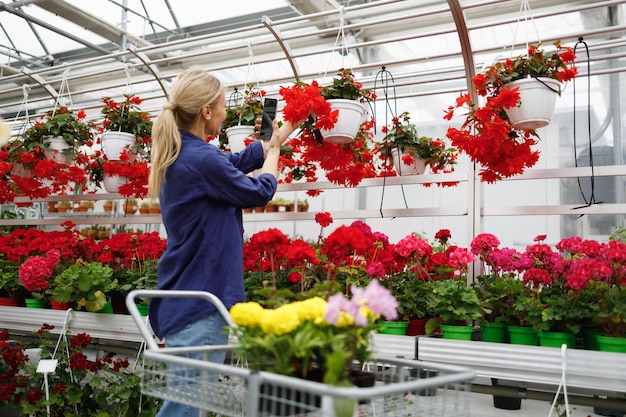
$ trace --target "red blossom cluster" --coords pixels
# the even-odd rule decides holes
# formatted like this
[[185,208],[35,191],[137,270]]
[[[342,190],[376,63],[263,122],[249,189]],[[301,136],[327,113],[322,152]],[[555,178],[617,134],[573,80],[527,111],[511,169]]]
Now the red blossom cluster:
[[45,290],[49,287],[48,279],[52,278],[53,269],[59,262],[60,258],[60,254],[58,250],[49,250],[45,256],[33,256],[25,260],[20,266],[18,270],[19,276],[25,289],[31,292],[41,292]]
[[[402,272],[408,272],[419,280],[432,280],[448,278],[467,272],[469,266],[473,260],[473,256],[468,250],[454,246],[434,248],[427,240],[414,234],[410,234],[393,245],[385,234],[373,231],[368,225],[361,221],[356,221],[351,224],[339,226],[326,237],[314,244],[298,239],[292,240],[278,229],[268,229],[255,234],[244,244],[244,270],[250,273],[256,271],[264,273],[272,273],[273,281],[272,285],[276,286],[276,276],[284,272],[289,282],[300,287],[302,292],[306,274],[318,276],[323,275],[325,280],[334,280],[351,269],[356,268],[371,278],[380,278],[391,289],[393,276]],[[329,213],[317,213],[316,220],[321,225],[328,225],[333,221]],[[450,231],[441,231],[440,237],[449,235]]]
[[[118,405],[110,403],[109,399],[118,384],[130,384],[119,386],[120,391],[139,382],[131,368],[128,357],[121,357],[112,353],[90,360],[85,351],[91,347],[92,340],[90,334],[82,333],[61,335],[58,342],[54,343],[55,337],[50,334],[55,327],[46,323],[36,332],[40,339],[41,357],[58,359],[57,370],[49,375],[46,382],[50,390],[50,400],[46,401],[46,395],[43,389],[43,375],[36,371],[37,365],[30,364],[28,356],[23,353],[24,345],[8,343],[10,335],[6,330],[0,331],[0,403],[16,405],[26,415],[68,415],[84,415],[85,410],[96,413],[103,411],[101,407],[106,407],[108,411]],[[123,397],[128,401],[122,401],[121,408],[136,410],[140,396],[131,395]],[[133,378],[135,382],[127,383],[126,378]]]
[[509,120],[505,110],[517,106],[520,99],[518,88],[508,88],[506,83],[527,77],[547,77],[563,82],[571,81],[577,74],[577,68],[573,65],[575,58],[572,48],[564,47],[555,42],[556,50],[553,54],[545,54],[541,48],[533,45],[529,46],[527,55],[497,63],[491,66],[483,73],[472,78],[473,92],[484,98],[485,103],[481,105],[473,102],[470,93],[460,94],[453,106],[449,107],[444,117],[447,120],[451,120],[456,110],[464,109],[466,118],[461,128],[450,127],[446,135],[455,147],[468,155],[473,162],[477,162],[481,164],[479,175],[483,181],[491,183],[523,173],[526,169],[534,166],[539,158],[539,152],[533,148],[540,138],[535,130],[515,130]]
[[579,290],[587,286],[590,281],[601,281],[613,285],[626,285],[626,243],[615,240],[604,243],[593,240],[584,240],[579,237],[564,238],[555,245],[557,250],[542,242],[546,239],[546,235],[540,235],[535,238],[536,243],[527,246],[524,252],[509,248],[499,248],[500,242],[494,235],[487,233],[481,233],[472,240],[471,247],[472,252],[477,255],[487,268],[496,273],[519,275],[525,284],[539,287],[561,283],[575,290]]

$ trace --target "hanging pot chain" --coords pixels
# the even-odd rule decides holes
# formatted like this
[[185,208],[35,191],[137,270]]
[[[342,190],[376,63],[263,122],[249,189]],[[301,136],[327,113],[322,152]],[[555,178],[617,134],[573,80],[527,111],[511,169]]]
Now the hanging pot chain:
[[[593,155],[591,128],[590,79],[590,58],[589,49],[587,44],[581,36],[574,47],[574,55],[579,45],[583,45],[585,49],[587,57],[587,128],[589,152],[589,162],[591,169],[591,175],[590,179],[591,193],[589,200],[587,200],[582,187],[580,177],[577,177],[578,186],[585,205],[573,208],[578,209],[591,206],[593,204],[599,204],[603,203],[595,201],[595,173]],[[574,147],[574,154],[575,166],[578,167],[578,159],[576,153],[577,146],[576,111],[576,78],[573,81],[573,90],[574,102],[573,106],[574,118],[573,125]]]

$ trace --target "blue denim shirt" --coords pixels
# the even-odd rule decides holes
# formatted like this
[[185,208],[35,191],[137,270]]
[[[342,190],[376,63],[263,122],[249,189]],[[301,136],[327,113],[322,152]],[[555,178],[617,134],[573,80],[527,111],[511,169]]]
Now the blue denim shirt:
[[[215,146],[182,130],[182,148],[177,160],[166,169],[165,180],[159,194],[163,222],[167,235],[167,248],[158,263],[158,289],[208,291],[220,298],[227,308],[245,299],[243,281],[243,228],[241,208],[264,206],[271,200],[277,189],[277,181],[271,174],[263,174],[256,178],[248,177],[246,173],[261,167],[264,161],[262,143],[254,143],[238,154],[224,153]],[[213,311],[214,307],[204,300],[164,298],[151,300],[149,309],[150,323],[158,338],[177,332]]]

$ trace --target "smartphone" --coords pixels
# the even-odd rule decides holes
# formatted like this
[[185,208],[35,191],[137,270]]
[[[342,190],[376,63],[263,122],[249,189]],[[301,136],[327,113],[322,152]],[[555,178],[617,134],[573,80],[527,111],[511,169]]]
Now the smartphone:
[[277,108],[277,104],[278,100],[274,98],[265,98],[264,103],[262,117],[262,121],[260,133],[260,139],[264,140],[268,140],[271,138],[273,130],[272,125],[274,119],[275,119]]

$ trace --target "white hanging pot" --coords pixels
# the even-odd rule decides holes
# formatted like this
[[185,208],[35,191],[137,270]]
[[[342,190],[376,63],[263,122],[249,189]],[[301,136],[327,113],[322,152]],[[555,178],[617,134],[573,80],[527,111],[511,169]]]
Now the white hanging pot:
[[44,154],[47,159],[53,160],[58,163],[62,164],[66,164],[70,163],[70,157],[63,152],[66,150],[72,148],[62,137],[53,137],[46,140],[47,144],[50,151],[45,151]]
[[333,128],[329,130],[322,129],[321,133],[325,141],[332,143],[336,143],[343,144],[353,142],[359,130],[360,126],[365,120],[366,110],[362,103],[354,100],[338,99],[331,99],[327,101],[330,103],[332,110],[339,109],[338,119]]
[[253,126],[241,125],[233,126],[226,129],[226,133],[230,149],[232,153],[240,152],[246,148],[244,141],[247,138],[254,138],[255,131]]
[[25,167],[20,163],[14,163],[11,170],[11,175],[14,175],[19,176],[23,178],[27,178],[32,177],[32,173],[29,169]]
[[120,160],[120,155],[125,149],[129,156],[129,162],[133,162],[136,158],[137,152],[132,150],[132,146],[135,142],[136,138],[134,134],[126,132],[114,131],[106,131],[102,133],[101,140],[103,150],[108,160]]
[[422,159],[416,158],[414,156],[414,162],[408,165],[403,162],[402,157],[405,153],[399,154],[398,148],[393,148],[391,151],[395,169],[398,174],[402,176],[407,175],[421,175],[425,173],[426,167],[426,161]]
[[549,124],[556,104],[556,99],[560,92],[561,83],[556,80],[550,78],[540,77],[538,79],[532,78],[527,78],[511,82],[506,85],[507,88],[514,88],[519,87],[520,101],[517,107],[510,108],[505,110],[508,117],[514,128],[518,130],[531,130],[545,127]]
[[103,185],[106,191],[110,193],[115,193],[119,191],[119,186],[127,184],[127,178],[119,175],[114,175],[104,174],[103,179]]

